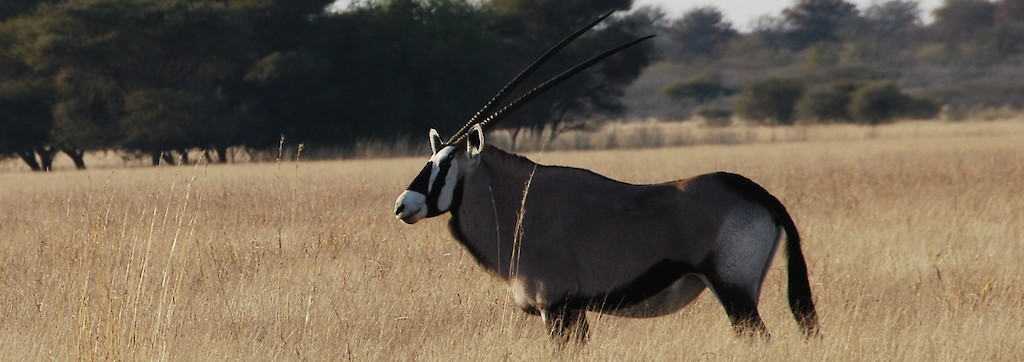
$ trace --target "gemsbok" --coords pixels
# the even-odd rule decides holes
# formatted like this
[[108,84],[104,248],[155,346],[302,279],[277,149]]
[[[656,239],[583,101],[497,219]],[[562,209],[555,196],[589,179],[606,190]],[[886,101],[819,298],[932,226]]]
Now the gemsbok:
[[817,334],[818,323],[796,225],[781,202],[755,182],[736,174],[719,172],[661,184],[637,185],[616,181],[584,169],[540,165],[528,159],[485,144],[484,131],[518,107],[566,79],[609,56],[653,36],[642,37],[602,53],[545,82],[496,111],[508,93],[559,50],[607,17],[609,13],[561,41],[507,84],[460,130],[445,142],[433,128],[429,134],[432,156],[396,202],[395,216],[408,224],[450,212],[449,230],[484,268],[509,283],[514,303],[525,312],[541,316],[550,335],[558,342],[587,341],[586,311],[633,317],[653,317],[673,313],[690,303],[708,286],[722,304],[737,334],[768,336],[757,307],[763,281],[784,231],[786,239],[785,253],[788,257],[788,297],[791,310],[805,335]]

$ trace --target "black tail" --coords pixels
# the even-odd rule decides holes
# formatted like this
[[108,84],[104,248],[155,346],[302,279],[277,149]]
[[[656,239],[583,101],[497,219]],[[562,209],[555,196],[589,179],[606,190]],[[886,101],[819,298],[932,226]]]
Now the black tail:
[[794,222],[785,207],[780,201],[761,186],[743,176],[729,173],[719,172],[716,176],[747,199],[757,203],[769,209],[777,223],[781,225],[785,231],[787,236],[785,251],[788,261],[788,297],[791,310],[798,323],[806,335],[810,336],[818,334],[818,318],[814,305],[808,277],[807,266],[800,245],[800,237]]
[[776,220],[781,224],[787,235],[785,250],[788,260],[788,297],[791,310],[798,323],[807,336],[816,335],[818,331],[818,320],[809,283],[807,268],[800,244],[800,237],[792,219],[782,204],[778,202],[778,209],[773,212],[776,216]]

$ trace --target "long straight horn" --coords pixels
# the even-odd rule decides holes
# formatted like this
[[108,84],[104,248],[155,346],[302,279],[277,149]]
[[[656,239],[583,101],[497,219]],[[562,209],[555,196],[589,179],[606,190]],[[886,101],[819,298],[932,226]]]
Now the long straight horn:
[[454,140],[459,139],[483,116],[487,115],[505,99],[511,91],[517,87],[529,76],[563,48],[615,12],[611,11],[567,37],[550,49],[505,85],[477,112],[472,117],[462,128],[453,134],[447,144],[453,144]]
[[[625,49],[656,36],[657,35],[648,35],[620,45],[582,62],[568,70],[535,87],[490,116],[479,122],[482,128],[486,129],[488,125],[499,121],[515,110],[562,82],[606,58]],[[463,134],[456,139],[450,140],[447,144],[454,144],[459,142],[466,136]]]

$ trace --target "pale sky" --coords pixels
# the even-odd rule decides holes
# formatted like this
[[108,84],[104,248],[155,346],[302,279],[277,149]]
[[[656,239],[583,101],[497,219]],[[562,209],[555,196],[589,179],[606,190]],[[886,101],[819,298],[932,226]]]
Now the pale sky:
[[[721,0],[717,1],[709,0],[634,0],[634,8],[646,5],[658,5],[662,7],[670,18],[677,18],[690,9],[703,6],[715,6],[722,10],[726,17],[736,29],[748,30],[751,23],[761,16],[770,14],[776,16],[780,15],[782,10],[793,5],[797,0]],[[919,6],[922,10],[922,18],[928,23],[931,18],[931,10],[942,5],[942,0],[918,0]],[[847,0],[857,5],[858,9],[862,11],[872,5],[877,0]]]
[[[715,6],[722,10],[728,21],[732,22],[734,27],[742,31],[749,30],[749,25],[758,18],[764,15],[778,16],[784,8],[792,6],[797,0],[658,0],[634,0],[634,8],[647,5],[657,5],[662,7],[666,12],[669,18],[680,18],[684,12],[696,7],[707,6]],[[943,0],[918,0],[919,6],[922,10],[922,18],[927,23],[931,21],[931,11],[941,5]],[[854,3],[861,12],[873,4],[885,0],[846,0]],[[355,0],[336,0],[335,6],[344,7]]]

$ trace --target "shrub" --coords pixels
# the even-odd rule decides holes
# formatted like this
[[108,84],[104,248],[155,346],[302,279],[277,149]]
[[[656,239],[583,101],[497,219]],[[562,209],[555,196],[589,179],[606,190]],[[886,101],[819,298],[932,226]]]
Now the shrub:
[[851,118],[848,112],[849,95],[829,89],[830,90],[819,90],[811,92],[801,98],[797,105],[797,111],[801,119],[817,121],[847,121]]
[[827,88],[815,90],[807,94],[800,99],[797,104],[797,111],[800,118],[813,121],[848,121],[852,120],[849,111],[850,97],[852,93],[862,87],[865,83],[857,81],[841,81],[834,82]]
[[855,91],[859,89],[865,85],[865,82],[855,81],[839,81],[831,84],[830,88],[832,92],[834,92],[848,98]]
[[907,104],[904,110],[904,116],[914,119],[929,119],[937,117],[942,107],[939,103],[929,99],[916,97],[909,97]]
[[795,105],[803,92],[803,84],[796,79],[773,78],[765,78],[746,83],[743,89],[737,97],[735,106],[737,114],[742,118],[758,122],[790,125],[794,122]]
[[684,100],[691,99],[700,102],[706,102],[722,96],[728,95],[730,93],[729,89],[723,86],[717,82],[706,78],[701,77],[683,81],[675,82],[668,84],[661,89],[660,93],[676,100]]
[[731,118],[733,114],[732,110],[727,108],[714,106],[703,106],[705,107],[700,107],[694,112],[708,125],[714,127],[721,127],[728,126],[731,122]]
[[804,51],[804,66],[809,69],[821,68],[825,67],[834,66],[839,63],[841,56],[839,46],[833,43],[825,42],[821,42],[813,45]]
[[856,122],[871,124],[877,124],[888,121],[898,116],[903,115],[911,98],[905,94],[894,84],[890,82],[869,83],[850,94],[849,114]]

